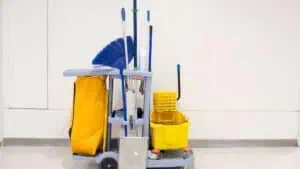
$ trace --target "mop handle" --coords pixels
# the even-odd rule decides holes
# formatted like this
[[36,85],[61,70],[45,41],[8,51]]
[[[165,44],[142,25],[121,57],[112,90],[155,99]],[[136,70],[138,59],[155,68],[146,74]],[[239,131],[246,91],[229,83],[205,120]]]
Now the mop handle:
[[138,44],[137,40],[138,42],[137,33],[138,29],[137,26],[137,11],[138,13],[137,4],[137,0],[133,0],[133,26],[134,42],[134,67],[136,70],[137,66],[137,42]]
[[121,9],[121,13],[123,28],[123,32],[124,46],[125,52],[124,50],[125,55],[125,59],[126,65],[125,67],[127,70],[128,66],[128,52],[127,45],[126,30],[126,15],[125,8],[123,8]]
[[[123,70],[120,70],[121,81],[122,95],[123,111],[123,118],[126,123],[127,121],[127,100],[126,96],[125,81],[124,74]],[[127,137],[128,133],[126,124],[124,127],[125,127],[125,137]]]
[[125,8],[122,8],[121,11],[122,20],[124,23],[126,19],[126,15]]
[[147,21],[150,22],[150,10],[147,10]]

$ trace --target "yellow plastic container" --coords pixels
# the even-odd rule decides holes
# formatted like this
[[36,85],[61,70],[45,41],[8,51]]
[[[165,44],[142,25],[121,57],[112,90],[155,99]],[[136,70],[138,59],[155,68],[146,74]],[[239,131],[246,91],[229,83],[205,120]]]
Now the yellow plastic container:
[[155,123],[156,124],[171,124],[169,125],[181,124],[188,121],[187,120],[187,119],[181,112],[177,111],[175,112],[153,112],[151,115],[151,122]]
[[160,124],[154,123],[156,116],[155,118],[155,113],[152,113],[151,118],[151,124],[152,144],[155,149],[164,150],[175,150],[182,149],[188,147],[188,138],[189,128],[190,124],[187,119],[182,113],[178,112],[176,114],[177,124]]
[[153,100],[154,110],[156,112],[176,112],[177,110],[177,93],[173,91],[157,91],[159,92],[154,92],[153,96]]
[[178,123],[176,115],[177,112],[153,112],[153,116],[155,116],[155,120],[153,120],[154,123],[165,124],[174,124]]

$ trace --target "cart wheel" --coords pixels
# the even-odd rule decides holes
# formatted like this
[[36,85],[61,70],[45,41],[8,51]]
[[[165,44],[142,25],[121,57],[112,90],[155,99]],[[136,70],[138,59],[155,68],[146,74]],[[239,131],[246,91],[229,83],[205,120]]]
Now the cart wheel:
[[193,155],[192,151],[188,151],[190,152],[184,152],[183,157],[185,159]]
[[156,154],[151,152],[148,156],[149,159],[154,160],[158,160],[159,158],[159,154]]
[[192,155],[192,151],[191,148],[187,148],[189,147],[183,149],[183,158],[185,159]]
[[112,158],[106,158],[102,160],[100,164],[100,168],[103,169],[116,169],[118,168],[118,164],[116,160]]

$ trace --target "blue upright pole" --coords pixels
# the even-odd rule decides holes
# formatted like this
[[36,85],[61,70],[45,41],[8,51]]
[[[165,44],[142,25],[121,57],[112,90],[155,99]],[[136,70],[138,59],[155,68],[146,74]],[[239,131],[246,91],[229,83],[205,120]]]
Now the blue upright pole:
[[148,51],[149,49],[148,53],[149,51],[148,55],[149,59],[148,57],[148,71],[151,72],[152,70],[152,36],[153,28],[151,24],[150,26],[150,16],[151,18],[150,14],[150,10],[148,10],[147,13],[147,21],[149,24],[149,47]]
[[137,32],[138,32],[137,27],[137,11],[138,13],[137,4],[137,0],[133,0],[133,25],[134,41],[134,68],[137,68],[137,53],[138,55],[137,50],[138,37]]
[[[122,8],[121,12],[123,28],[123,33],[124,45],[125,61],[126,61],[124,69],[128,68],[128,51],[127,47],[126,30],[126,23],[125,25],[126,19],[126,15],[125,8]],[[123,69],[120,69],[121,81],[122,85],[122,93],[123,111],[124,121],[128,122],[127,121],[127,101],[126,97],[125,80],[123,72]],[[127,126],[125,126],[125,135],[127,138]]]
[[149,60],[148,64],[149,62],[148,67],[148,71],[151,72],[152,70],[152,41],[153,27],[154,26],[150,25],[149,30]]
[[[120,70],[121,80],[122,94],[123,110],[123,116],[124,116],[123,118],[126,123],[127,121],[127,104],[126,93],[125,84],[125,80],[124,76],[123,69]],[[128,134],[127,130],[127,126],[125,124],[125,136],[126,138]]]
[[147,10],[147,22],[150,22],[150,10]]

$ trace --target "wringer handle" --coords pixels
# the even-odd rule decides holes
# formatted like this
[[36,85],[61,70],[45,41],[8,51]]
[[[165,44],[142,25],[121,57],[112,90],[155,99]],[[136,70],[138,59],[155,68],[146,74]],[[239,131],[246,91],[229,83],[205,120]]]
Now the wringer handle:
[[178,92],[177,101],[179,101],[181,97],[181,75],[180,64],[177,64],[177,76],[178,88]]

